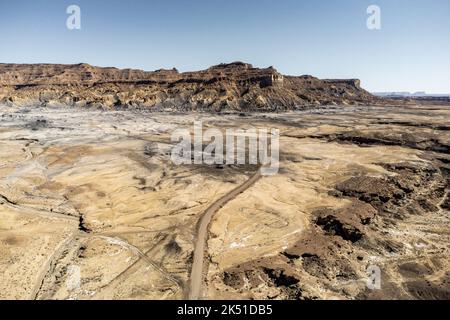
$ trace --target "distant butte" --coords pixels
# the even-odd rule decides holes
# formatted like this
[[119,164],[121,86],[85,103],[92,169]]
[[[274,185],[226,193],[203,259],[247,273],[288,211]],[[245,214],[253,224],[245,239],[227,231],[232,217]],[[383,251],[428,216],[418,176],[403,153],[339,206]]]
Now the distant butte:
[[73,106],[108,109],[115,108],[141,108],[155,110],[170,110],[187,111],[194,110],[217,111],[280,111],[301,109],[306,107],[326,105],[356,105],[381,103],[381,100],[360,87],[360,81],[356,79],[342,80],[323,80],[310,76],[284,76],[272,67],[262,69],[243,62],[234,62],[227,64],[220,64],[201,71],[180,73],[176,68],[170,70],[162,69],[151,72],[139,70],[95,67],[85,63],[72,65],[52,64],[0,64],[0,102],[13,105],[52,104],[63,104]]

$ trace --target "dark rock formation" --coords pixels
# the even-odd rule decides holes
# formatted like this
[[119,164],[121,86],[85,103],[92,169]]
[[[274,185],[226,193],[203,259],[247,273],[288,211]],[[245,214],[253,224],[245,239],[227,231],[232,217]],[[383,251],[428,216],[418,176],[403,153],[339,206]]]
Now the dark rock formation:
[[359,241],[364,235],[364,226],[369,224],[378,212],[369,204],[356,200],[350,205],[342,209],[336,210],[327,208],[314,212],[317,216],[316,224],[322,227],[322,229],[330,234],[339,236],[346,240],[353,242]]

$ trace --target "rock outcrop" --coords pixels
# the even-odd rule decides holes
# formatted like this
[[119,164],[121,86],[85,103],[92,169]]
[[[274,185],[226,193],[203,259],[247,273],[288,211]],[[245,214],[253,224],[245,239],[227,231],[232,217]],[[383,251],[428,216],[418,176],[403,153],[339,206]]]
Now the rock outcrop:
[[228,64],[221,64],[202,71],[180,73],[176,69],[148,72],[140,70],[95,67],[87,64],[67,65],[41,64],[30,65],[26,64],[0,64],[0,102],[18,105],[38,104],[42,105],[53,104],[64,104],[82,107],[107,108],[142,108],[154,110],[176,110],[180,111],[193,110],[222,111],[274,111],[293,110],[311,106],[330,105],[352,105],[376,103],[380,100],[361,88],[359,80],[323,80],[310,76],[284,76],[272,67],[261,69],[242,62],[235,62]]

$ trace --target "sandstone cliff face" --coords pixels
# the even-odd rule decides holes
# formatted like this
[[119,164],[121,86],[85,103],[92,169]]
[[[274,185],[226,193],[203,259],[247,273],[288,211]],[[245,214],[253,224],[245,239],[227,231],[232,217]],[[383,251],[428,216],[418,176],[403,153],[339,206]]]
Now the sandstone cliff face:
[[67,65],[38,64],[34,65],[0,64],[0,102],[18,105],[36,104],[57,104],[61,103],[75,106],[101,108],[145,108],[153,110],[177,110],[181,111],[194,110],[223,111],[275,111],[292,110],[310,106],[343,104],[341,105],[375,103],[379,100],[360,87],[359,80],[321,80],[311,76],[284,76],[272,67],[264,69],[255,68],[250,64],[237,62],[229,64],[221,64],[202,71],[180,73],[176,69],[148,72],[140,70],[93,67],[87,64]]

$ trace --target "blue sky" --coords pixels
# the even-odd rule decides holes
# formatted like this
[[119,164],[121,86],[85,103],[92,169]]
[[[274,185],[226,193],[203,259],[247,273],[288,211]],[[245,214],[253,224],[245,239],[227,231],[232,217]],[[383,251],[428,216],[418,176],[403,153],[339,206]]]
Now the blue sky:
[[[309,74],[322,78],[361,78],[363,87],[373,91],[426,91],[432,93],[450,93],[450,0],[228,0],[38,0],[0,0],[0,30],[2,37],[0,52],[0,63],[73,63],[86,62],[94,65],[138,68],[146,70],[176,67],[182,71],[203,69],[220,62],[245,61],[260,67],[275,66],[281,73],[296,75]],[[70,31],[66,27],[66,7],[74,3],[81,7],[82,29]],[[371,3],[381,6],[382,30],[369,31],[366,26],[367,15],[366,10]]]

